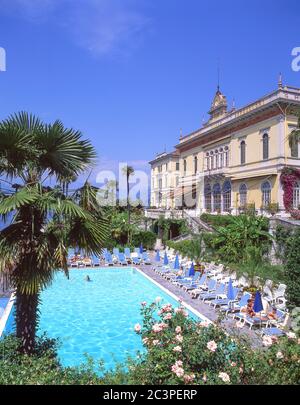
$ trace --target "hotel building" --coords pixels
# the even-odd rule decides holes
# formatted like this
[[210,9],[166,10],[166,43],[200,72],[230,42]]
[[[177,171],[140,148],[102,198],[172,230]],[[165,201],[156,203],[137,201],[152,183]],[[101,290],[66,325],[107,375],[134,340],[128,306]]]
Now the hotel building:
[[[275,207],[279,215],[286,215],[283,203],[283,192],[280,180],[281,171],[286,166],[300,168],[300,148],[298,143],[291,148],[287,136],[297,125],[297,115],[300,111],[300,88],[283,86],[280,78],[277,90],[239,109],[228,109],[226,97],[218,88],[212,102],[209,114],[210,118],[201,128],[180,138],[173,152],[159,154],[151,162],[151,208],[165,210],[185,208],[193,217],[205,212],[231,213],[236,214],[250,207],[258,213],[265,214]],[[300,184],[295,185],[292,205],[297,209],[300,204]]]

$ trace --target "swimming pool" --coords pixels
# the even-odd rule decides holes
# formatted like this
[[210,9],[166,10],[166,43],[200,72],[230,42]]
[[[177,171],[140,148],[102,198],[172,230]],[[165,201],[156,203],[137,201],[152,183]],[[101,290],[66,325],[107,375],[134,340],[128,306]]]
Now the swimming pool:
[[[39,334],[45,331],[50,338],[60,338],[61,344],[58,354],[63,366],[76,366],[86,361],[85,352],[95,360],[104,360],[106,369],[113,368],[116,362],[124,362],[129,355],[134,356],[138,350],[143,351],[141,339],[133,330],[135,324],[142,321],[140,313],[140,304],[143,300],[149,303],[154,301],[157,296],[161,297],[164,303],[170,303],[177,306],[176,300],[147,278],[135,268],[106,268],[71,270],[69,281],[62,272],[57,274],[51,286],[44,291],[41,296]],[[91,277],[91,282],[84,281],[87,275]],[[191,317],[197,317],[190,313]]]

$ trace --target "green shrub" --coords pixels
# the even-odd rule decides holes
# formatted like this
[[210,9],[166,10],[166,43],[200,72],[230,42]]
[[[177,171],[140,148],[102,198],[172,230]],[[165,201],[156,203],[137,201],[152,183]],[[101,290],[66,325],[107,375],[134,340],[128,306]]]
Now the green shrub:
[[132,245],[136,247],[140,246],[141,242],[143,246],[143,247],[147,249],[153,249],[157,237],[156,234],[150,231],[140,231],[134,234],[133,233],[132,241]]
[[287,289],[287,293],[288,305],[291,310],[296,307],[300,307],[300,247],[300,230],[297,230],[288,240],[286,250],[287,258],[285,262],[285,269]]
[[232,223],[232,215],[216,215],[205,213],[203,213],[200,217],[200,219],[210,225],[214,226],[225,226]]

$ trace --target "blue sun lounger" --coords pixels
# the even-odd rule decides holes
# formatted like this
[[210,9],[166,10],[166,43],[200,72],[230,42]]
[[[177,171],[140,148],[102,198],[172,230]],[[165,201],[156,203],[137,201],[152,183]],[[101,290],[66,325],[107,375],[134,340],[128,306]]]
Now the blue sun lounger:
[[127,265],[127,261],[125,257],[124,253],[119,253],[118,258],[118,263],[122,265],[122,266]]
[[264,335],[272,337],[273,336],[280,337],[285,335],[286,333],[282,330],[276,327],[266,327],[268,328],[263,328],[261,331],[262,335],[264,336]]
[[213,292],[215,290],[217,282],[215,280],[209,279],[208,284],[207,281],[207,277],[206,275],[203,275],[200,280],[197,286],[192,290],[190,292],[193,298],[201,297],[201,295],[206,294],[209,292]]
[[214,291],[216,292],[208,292],[202,295],[201,295],[200,299],[202,299],[204,301],[213,300],[217,298],[220,295],[225,293],[225,288],[226,288],[225,284],[220,284],[216,290]]
[[98,256],[94,255],[92,255],[92,266],[95,267],[99,267],[100,265],[100,258]]
[[132,260],[131,258],[133,264],[136,265],[140,265],[141,261],[141,259],[139,257],[135,256],[133,258],[132,256]]
[[235,316],[233,317],[238,319],[245,324],[248,324],[250,329],[252,329],[253,326],[260,326],[268,324],[269,320],[267,319],[264,320],[257,316],[255,316],[251,317],[251,316],[245,313],[238,313],[234,315]]
[[131,255],[130,248],[125,247],[124,250],[124,254],[127,261],[130,260],[131,262]]
[[185,279],[181,280],[178,281],[178,285],[184,289],[191,287],[192,288],[196,288],[191,286],[196,286],[199,278],[200,277],[200,273],[198,271],[194,276],[190,277],[186,277]]
[[[199,284],[201,280],[201,277],[199,282],[200,272],[199,275],[197,279],[195,280],[191,280],[193,281],[189,284],[186,284],[182,286],[183,290],[187,292],[191,291],[197,288],[198,286],[199,288]],[[204,284],[206,281],[206,276],[203,282]]]
[[113,262],[111,253],[107,251],[105,255],[105,265],[109,266],[113,266],[114,264]]
[[209,302],[209,305],[214,307],[215,308],[223,306],[228,306],[235,301],[239,293],[240,289],[236,288],[233,288],[233,299],[223,298],[217,298]]
[[144,264],[147,265],[151,265],[151,262],[148,256],[148,253],[146,252],[145,251],[142,255],[142,259]]
[[252,296],[248,293],[247,293],[243,295],[238,303],[234,303],[220,307],[220,311],[225,312],[226,317],[229,313],[231,313],[240,312],[242,308],[246,306],[248,301],[251,297]]

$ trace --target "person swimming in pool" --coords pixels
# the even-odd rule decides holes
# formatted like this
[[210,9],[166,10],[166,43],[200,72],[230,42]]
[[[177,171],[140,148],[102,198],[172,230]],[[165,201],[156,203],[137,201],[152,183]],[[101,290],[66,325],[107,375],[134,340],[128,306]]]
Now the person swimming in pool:
[[90,282],[91,280],[88,274],[85,278],[85,281]]

